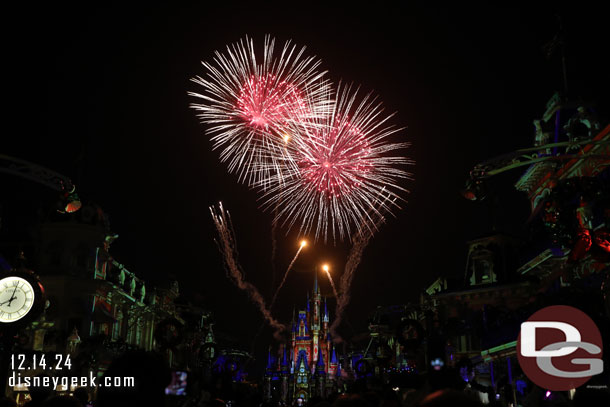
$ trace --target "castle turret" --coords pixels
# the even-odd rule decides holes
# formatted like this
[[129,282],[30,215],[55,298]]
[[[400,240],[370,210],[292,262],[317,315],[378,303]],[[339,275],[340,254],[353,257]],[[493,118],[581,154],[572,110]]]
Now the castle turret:
[[271,347],[269,347],[268,352],[268,359],[265,373],[264,378],[264,392],[263,397],[267,400],[271,400],[272,396],[271,383],[274,372],[273,359],[271,355]]
[[312,354],[313,352],[312,364],[316,365],[315,364],[322,356],[320,352],[320,330],[321,326],[320,321],[321,317],[320,314],[321,296],[319,290],[317,278],[317,273],[315,273],[314,276],[313,303],[313,315],[311,324],[312,330]]
[[300,351],[298,355],[297,361],[295,366],[295,370],[293,386],[293,391],[294,399],[301,399],[306,402],[308,401],[309,397],[309,380],[310,376],[308,363],[307,356],[305,351]]
[[289,400],[289,386],[288,384],[290,372],[289,364],[287,356],[287,350],[285,344],[283,347],[283,353],[282,358],[280,364],[280,375],[281,383],[280,400],[285,403]]
[[[320,397],[325,398],[326,394],[326,376],[325,365],[322,357],[320,357],[316,363],[315,378],[315,389],[316,395]],[[321,349],[319,349],[319,353],[321,353]]]
[[331,354],[328,371],[329,375],[329,379],[336,379],[336,378],[338,371],[338,365],[339,367],[338,360],[336,354],[336,352],[334,346],[332,348]]
[[297,323],[295,317],[295,309],[293,305],[293,312],[292,321],[291,328],[292,326],[291,333],[291,344],[290,351],[291,349],[290,358],[290,373],[293,374],[295,366],[294,367],[295,359],[294,354],[293,354],[296,348]]
[[329,316],[327,305],[327,300],[325,296],[324,301],[324,310],[323,323],[323,327],[325,332],[328,332]]

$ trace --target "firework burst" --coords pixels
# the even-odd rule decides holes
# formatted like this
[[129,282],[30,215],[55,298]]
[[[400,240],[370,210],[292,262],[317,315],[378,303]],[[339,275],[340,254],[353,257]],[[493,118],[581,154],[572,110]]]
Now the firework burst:
[[253,41],[247,38],[229,46],[225,53],[215,52],[214,63],[201,62],[207,73],[206,77],[197,76],[191,80],[204,88],[202,93],[188,92],[190,96],[198,98],[200,102],[191,104],[201,121],[207,125],[215,149],[221,149],[220,158],[222,162],[227,162],[229,171],[237,174],[240,182],[265,188],[269,179],[276,178],[282,180],[285,174],[296,170],[287,147],[289,138],[287,129],[295,124],[318,119],[328,114],[328,101],[325,96],[328,85],[323,78],[324,72],[319,72],[320,61],[314,57],[304,56],[305,47],[299,49],[289,41],[285,43],[280,52],[275,52],[275,40],[266,36],[261,58],[257,59]]
[[[304,234],[314,231],[316,239],[340,238],[341,240],[365,229],[374,230],[376,226],[373,219],[381,219],[398,207],[397,202],[401,200],[400,193],[407,191],[399,185],[399,179],[411,177],[404,167],[413,161],[394,153],[407,147],[406,143],[389,142],[388,137],[402,129],[386,124],[392,115],[384,116],[381,104],[369,94],[359,99],[357,89],[339,85],[336,98],[328,115],[306,122],[302,121],[291,127],[288,134],[294,134],[290,160],[295,163],[297,169],[291,177],[277,178],[263,196],[263,208],[278,208],[276,220],[291,228],[296,224],[300,225],[300,232]],[[330,93],[325,96],[330,100]]]

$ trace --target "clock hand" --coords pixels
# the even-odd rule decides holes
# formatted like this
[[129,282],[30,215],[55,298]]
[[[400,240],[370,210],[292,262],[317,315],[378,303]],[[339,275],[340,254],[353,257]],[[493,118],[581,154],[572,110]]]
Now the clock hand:
[[8,302],[8,303],[9,308],[12,302],[16,297],[14,295],[16,291],[17,287],[17,286],[16,284],[13,292],[11,295],[11,297]]
[[[16,299],[16,296],[10,296],[12,297],[8,299],[10,300],[7,300],[1,303],[0,304],[1,305],[8,303],[9,303],[13,300]],[[10,304],[9,305],[10,307]]]

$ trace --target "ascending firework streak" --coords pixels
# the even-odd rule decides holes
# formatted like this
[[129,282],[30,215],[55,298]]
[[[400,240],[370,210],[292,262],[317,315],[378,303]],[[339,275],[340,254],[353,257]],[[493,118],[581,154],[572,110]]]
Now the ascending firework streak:
[[201,102],[190,104],[203,123],[207,124],[214,147],[222,149],[220,156],[221,162],[228,162],[228,171],[237,173],[240,181],[252,185],[256,183],[264,188],[272,175],[283,179],[283,173],[295,171],[288,151],[290,136],[286,129],[297,123],[306,122],[327,115],[329,110],[328,101],[325,95],[329,86],[323,78],[324,72],[317,71],[321,62],[314,57],[304,55],[305,47],[299,49],[288,41],[279,52],[275,52],[275,40],[266,35],[261,59],[257,57],[253,41],[247,37],[227,47],[226,53],[215,52],[214,63],[202,62],[207,74],[203,77],[197,76],[191,80],[203,87],[203,93],[187,92],[191,96],[198,98]]
[[225,211],[220,201],[217,209],[212,206],[210,210],[218,235],[216,242],[224,258],[227,270],[230,276],[238,287],[246,292],[252,301],[258,305],[260,311],[267,322],[275,331],[276,337],[279,337],[280,332],[285,330],[285,326],[274,319],[266,306],[263,298],[255,286],[245,280],[243,273],[237,259],[237,251],[229,213]]
[[393,143],[388,141],[388,137],[400,130],[386,123],[393,115],[384,116],[382,106],[371,94],[360,98],[350,86],[340,86],[331,114],[294,128],[293,158],[299,171],[295,176],[270,181],[271,186],[263,195],[263,209],[279,208],[275,221],[279,221],[290,228],[298,224],[301,233],[306,234],[315,229],[315,238],[331,239],[350,237],[355,233],[374,232],[376,227],[373,219],[382,218],[397,208],[401,193],[407,191],[397,183],[402,178],[410,178],[410,174],[403,167],[414,162],[400,155],[392,155],[397,150],[407,148],[407,143]]
[[337,302],[339,301],[339,296],[337,291],[333,280],[331,275],[329,271],[329,266],[326,264],[325,263],[322,267],[322,268],[325,272],[327,275],[329,280],[335,297]]
[[283,286],[286,281],[289,271],[291,270],[299,255],[301,251],[307,244],[306,240],[302,240],[298,249],[294,257],[287,268],[283,278],[280,284],[276,290],[273,297],[269,307],[270,311],[272,309],[280,290]]

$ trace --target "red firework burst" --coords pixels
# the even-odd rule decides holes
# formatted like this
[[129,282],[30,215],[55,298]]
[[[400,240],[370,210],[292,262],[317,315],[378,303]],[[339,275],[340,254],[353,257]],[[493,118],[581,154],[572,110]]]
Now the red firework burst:
[[372,152],[365,134],[350,124],[349,120],[343,121],[337,118],[335,126],[324,129],[312,129],[313,134],[302,141],[301,152],[303,148],[307,149],[308,154],[303,154],[301,159],[297,162],[302,178],[323,195],[340,197],[349,194],[353,189],[361,186],[361,181],[372,168],[373,163],[366,159]]
[[331,114],[312,122],[302,122],[290,131],[295,135],[294,144],[290,152],[298,170],[293,176],[276,182],[264,195],[263,208],[278,208],[277,220],[290,227],[299,223],[302,234],[315,230],[315,237],[351,238],[352,232],[364,229],[372,231],[380,220],[398,206],[401,192],[407,191],[399,185],[399,179],[411,177],[403,166],[414,163],[405,157],[391,154],[396,150],[407,148],[407,143],[391,143],[387,138],[401,129],[385,124],[393,115],[383,116],[381,105],[370,94],[358,100],[357,91],[340,84]]
[[220,160],[228,163],[229,172],[237,173],[240,181],[266,189],[268,181],[273,177],[283,178],[285,174],[297,170],[286,147],[287,129],[297,122],[313,120],[327,114],[328,109],[324,95],[328,85],[322,78],[324,74],[317,71],[321,62],[313,57],[304,57],[304,48],[298,49],[288,41],[279,53],[274,52],[275,41],[266,36],[261,60],[257,58],[253,42],[248,38],[228,47],[225,54],[216,51],[215,64],[203,63],[208,75],[204,78],[199,76],[191,80],[205,88],[203,93],[188,92],[202,102],[192,104],[202,122],[206,123],[215,148],[221,148]]
[[[271,136],[279,137],[278,132],[285,128],[288,122],[292,120],[298,120],[311,114],[301,93],[294,85],[284,82],[276,83],[276,76],[261,78],[252,75],[242,87],[236,103],[235,109],[252,129],[268,131],[272,130]],[[275,140],[279,143],[283,140]]]

